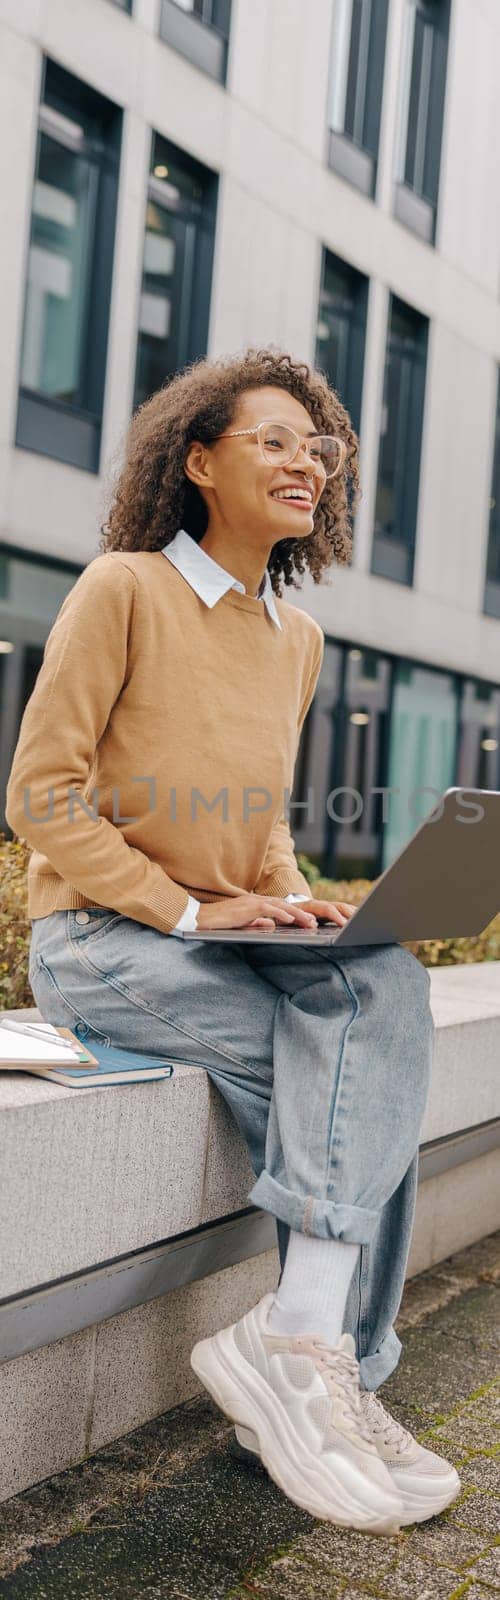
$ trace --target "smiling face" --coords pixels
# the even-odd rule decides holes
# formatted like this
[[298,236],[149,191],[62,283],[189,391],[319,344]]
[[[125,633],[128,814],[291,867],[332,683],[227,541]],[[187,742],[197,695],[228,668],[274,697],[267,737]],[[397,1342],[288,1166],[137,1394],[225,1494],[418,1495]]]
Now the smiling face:
[[272,384],[244,391],[239,397],[232,420],[225,432],[255,428],[260,422],[274,422],[288,425],[300,436],[301,444],[294,459],[285,464],[262,456],[256,434],[251,432],[235,437],[220,437],[210,448],[194,442],[186,455],[185,468],[188,475],[197,485],[207,504],[210,524],[253,531],[270,546],[281,539],[293,537],[303,539],[314,532],[314,512],[327,481],[324,469],[319,460],[313,460],[303,442],[306,436],[316,434],[315,426],[306,408],[286,390]]

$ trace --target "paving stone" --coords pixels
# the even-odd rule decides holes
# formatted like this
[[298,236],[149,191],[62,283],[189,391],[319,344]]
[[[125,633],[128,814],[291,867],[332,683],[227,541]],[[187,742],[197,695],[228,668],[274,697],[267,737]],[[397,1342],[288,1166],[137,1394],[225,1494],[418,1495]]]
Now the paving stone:
[[482,1554],[489,1541],[483,1532],[460,1527],[447,1517],[438,1517],[425,1524],[418,1524],[412,1533],[410,1549],[413,1554],[424,1557],[453,1568],[459,1570]]
[[[373,1600],[373,1590],[346,1588],[341,1581],[333,1579],[330,1585],[323,1576],[321,1590],[317,1585],[317,1578],[309,1579],[291,1564],[289,1571],[282,1577],[278,1577],[274,1570],[254,1588],[249,1587],[247,1581],[244,1586],[231,1591],[225,1600],[250,1600],[253,1594],[255,1600]],[[481,1592],[487,1598],[487,1590]]]
[[463,1462],[460,1468],[460,1476],[463,1485],[473,1484],[500,1496],[500,1464],[497,1457],[473,1456],[469,1461]]
[[[424,1273],[409,1281],[405,1289],[404,1298],[395,1326],[400,1338],[404,1330],[420,1325],[429,1315],[441,1309],[464,1292],[464,1286],[460,1279]],[[476,1281],[472,1279],[471,1288]]]
[[[463,1592],[463,1600],[494,1600],[495,1590],[473,1583]],[[462,1600],[462,1595],[459,1599]]]
[[[365,1589],[340,1587],[335,1587],[331,1593],[334,1600],[374,1600],[373,1590],[367,1591]],[[326,1591],[322,1591],[320,1597],[317,1590],[315,1600],[329,1600]],[[244,1600],[250,1600],[247,1595]]]
[[404,1556],[384,1578],[378,1587],[377,1594],[387,1600],[451,1600],[464,1578],[458,1573],[421,1560],[415,1556],[409,1554]]
[[[226,1600],[257,1600],[373,1600],[373,1589],[346,1587],[343,1580],[331,1575],[308,1568],[292,1559],[288,1558],[282,1562],[276,1563],[264,1574],[246,1577],[244,1586],[231,1590]],[[359,1581],[363,1583],[366,1575],[362,1574]]]
[[381,1575],[393,1566],[405,1537],[396,1535],[392,1537],[368,1536],[353,1530],[342,1529],[326,1522],[317,1521],[310,1535],[297,1541],[294,1552],[302,1561],[314,1563],[318,1570],[351,1580],[360,1573],[364,1581],[376,1584]]
[[208,1452],[164,1487],[146,1495],[140,1504],[128,1502],[122,1509],[107,1505],[86,1532],[77,1531],[54,1546],[33,1549],[30,1560],[0,1581],[0,1600],[100,1600],[174,1600],[225,1600],[228,1591],[257,1560],[261,1561],[314,1526],[314,1519],[287,1499],[266,1475],[249,1473],[233,1462],[225,1449]]
[[[402,1334],[403,1350],[399,1365],[381,1391],[381,1397],[391,1411],[396,1404],[425,1408],[426,1413],[433,1412],[444,1414],[464,1401],[480,1387],[498,1378],[498,1358],[494,1341],[499,1320],[500,1291],[495,1285],[484,1284],[436,1313],[420,1326],[411,1328]],[[473,1301],[472,1313],[463,1311],[463,1301]],[[430,1371],[433,1377],[432,1388],[429,1384]]]
[[469,1291],[443,1310],[438,1312],[434,1320],[434,1327],[444,1327],[454,1339],[468,1339],[475,1350],[491,1348],[498,1351],[500,1347],[500,1330],[498,1320],[498,1291],[496,1285],[484,1283]]
[[439,1263],[421,1276],[425,1277],[433,1275],[439,1278],[451,1278],[453,1282],[460,1281],[465,1289],[475,1285],[481,1278],[495,1282],[500,1276],[500,1230],[481,1240]]
[[495,1282],[500,1279],[500,1231],[451,1257],[406,1282],[401,1308],[396,1323],[397,1332],[401,1333],[405,1329],[419,1324],[433,1312],[439,1310],[466,1290],[477,1286],[478,1281]]
[[[255,1596],[255,1600],[317,1600],[318,1592],[318,1581],[317,1572],[292,1557],[285,1557],[277,1562],[265,1573],[258,1572],[247,1574],[244,1586],[230,1591],[230,1600],[251,1600],[251,1595]],[[322,1593],[325,1600],[336,1600],[340,1595],[345,1596],[345,1588],[332,1575],[331,1584],[323,1575],[322,1582]],[[359,1590],[355,1600],[360,1600]]]
[[479,1530],[485,1535],[490,1533],[494,1536],[500,1535],[500,1499],[492,1495],[486,1495],[479,1492],[474,1492],[458,1502],[450,1517],[451,1522]]
[[453,1442],[462,1447],[465,1455],[468,1451],[484,1452],[500,1447],[500,1430],[494,1426],[490,1426],[486,1421],[470,1417],[468,1410],[466,1408],[456,1416],[433,1428],[431,1432],[426,1434],[425,1443],[441,1453],[441,1441],[448,1441]]
[[473,1418],[486,1418],[491,1425],[496,1424],[500,1427],[500,1389],[494,1387],[476,1399],[467,1406],[467,1414]]
[[493,1588],[500,1588],[500,1546],[491,1551],[479,1562],[475,1562],[472,1570],[471,1575],[477,1582],[486,1584]]
[[463,1445],[447,1437],[444,1425],[438,1438],[436,1431],[430,1433],[418,1434],[423,1444],[434,1451],[444,1460],[448,1461],[456,1467],[461,1478],[462,1464],[467,1453]]

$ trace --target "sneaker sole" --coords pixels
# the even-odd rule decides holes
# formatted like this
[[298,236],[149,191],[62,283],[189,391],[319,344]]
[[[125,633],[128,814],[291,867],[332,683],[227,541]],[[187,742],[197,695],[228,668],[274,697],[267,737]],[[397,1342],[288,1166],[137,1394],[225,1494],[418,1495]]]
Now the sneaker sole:
[[430,1496],[418,1495],[413,1491],[408,1490],[395,1484],[395,1489],[401,1500],[404,1511],[401,1521],[404,1526],[422,1522],[438,1515],[457,1499],[460,1493],[461,1487],[460,1481],[454,1479],[443,1486],[441,1494],[431,1500]]
[[[403,1507],[403,1514],[400,1519],[402,1527],[425,1521],[439,1514],[449,1506],[460,1494],[461,1487],[460,1480],[454,1474],[443,1487],[440,1495],[431,1501],[429,1496],[418,1495],[395,1483],[395,1489]],[[261,1462],[258,1439],[256,1433],[248,1427],[237,1424],[235,1428],[236,1447],[233,1453],[243,1461],[257,1465]]]
[[[211,1338],[198,1342],[191,1353],[190,1362],[194,1371],[221,1410],[235,1423],[252,1430],[258,1441],[259,1455],[271,1478],[288,1498],[315,1517],[370,1533],[387,1535],[398,1532],[401,1525],[401,1503],[395,1491],[393,1508],[387,1496],[387,1508],[372,1507],[353,1497],[345,1486],[337,1483],[332,1468],[321,1468],[299,1439],[279,1398],[256,1370],[241,1355],[234,1342],[231,1329],[225,1329]],[[369,1482],[352,1466],[350,1475],[359,1477],[360,1489]]]

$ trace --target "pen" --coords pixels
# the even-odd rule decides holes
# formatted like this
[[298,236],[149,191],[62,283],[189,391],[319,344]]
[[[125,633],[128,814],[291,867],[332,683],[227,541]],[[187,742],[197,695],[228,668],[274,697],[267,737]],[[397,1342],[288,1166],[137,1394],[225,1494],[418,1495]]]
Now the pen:
[[77,1047],[68,1040],[67,1041],[48,1033],[35,1024],[28,1025],[13,1021],[6,1021],[8,1020],[0,1017],[0,1027],[12,1031],[31,1037],[33,1036],[41,1039],[48,1044],[65,1049],[70,1049],[74,1055],[78,1058],[79,1054]]

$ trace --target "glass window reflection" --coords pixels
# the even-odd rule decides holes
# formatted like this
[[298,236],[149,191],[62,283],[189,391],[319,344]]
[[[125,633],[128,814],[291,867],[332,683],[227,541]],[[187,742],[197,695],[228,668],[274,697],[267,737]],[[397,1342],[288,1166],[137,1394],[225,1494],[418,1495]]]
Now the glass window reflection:
[[73,404],[80,404],[82,355],[89,267],[96,199],[96,181],[90,162],[79,154],[64,147],[46,134],[41,134],[38,170],[34,188],[31,240],[30,244],[21,372],[21,384],[50,397]]
[[159,135],[154,135],[146,212],[134,407],[141,404],[181,367],[206,351],[217,180],[214,175]]

